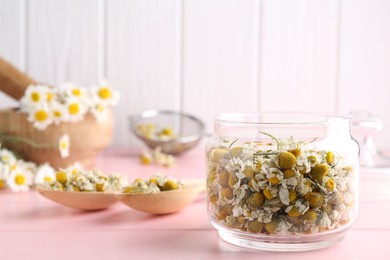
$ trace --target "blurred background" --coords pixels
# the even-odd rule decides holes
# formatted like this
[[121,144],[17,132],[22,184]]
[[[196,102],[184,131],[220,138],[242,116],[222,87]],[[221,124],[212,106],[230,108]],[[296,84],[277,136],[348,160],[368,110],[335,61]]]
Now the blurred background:
[[[383,119],[384,127],[375,140],[379,148],[390,149],[390,102],[390,1],[386,0],[148,0],[0,0],[0,55],[38,81],[54,85],[69,81],[89,87],[105,78],[122,93],[119,105],[114,108],[116,128],[113,146],[138,146],[139,142],[129,133],[127,116],[150,108],[179,110],[196,115],[206,123],[208,132],[212,131],[214,117],[223,112],[274,111],[295,111],[347,113],[352,110],[367,110]],[[0,93],[0,109],[14,106],[18,103]]]

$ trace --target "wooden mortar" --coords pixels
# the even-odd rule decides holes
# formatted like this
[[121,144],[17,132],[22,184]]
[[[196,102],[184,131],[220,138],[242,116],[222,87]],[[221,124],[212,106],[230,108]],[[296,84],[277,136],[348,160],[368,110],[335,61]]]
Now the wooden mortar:
[[[41,164],[47,162],[52,166],[56,168],[64,168],[78,162],[88,169],[94,167],[97,154],[109,145],[112,141],[113,129],[113,118],[111,110],[106,121],[99,122],[89,113],[85,116],[84,120],[74,123],[62,123],[58,125],[50,125],[45,130],[40,130],[34,127],[27,119],[27,113],[22,113],[15,109],[5,109],[0,111],[0,134],[5,134],[28,139],[38,144],[53,144],[53,148],[35,148],[22,142],[12,142],[0,139],[2,146],[7,148],[22,156],[23,159]],[[29,85],[36,82],[4,60],[0,58],[0,90],[17,100],[21,98]],[[70,138],[70,155],[66,158],[61,158],[58,146],[58,141],[63,134],[68,134]]]

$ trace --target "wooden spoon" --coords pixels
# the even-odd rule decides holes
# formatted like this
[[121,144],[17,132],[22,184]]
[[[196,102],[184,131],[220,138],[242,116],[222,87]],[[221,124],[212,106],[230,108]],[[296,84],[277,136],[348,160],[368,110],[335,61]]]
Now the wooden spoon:
[[108,208],[117,202],[114,194],[105,193],[101,192],[80,192],[62,191],[50,190],[39,187],[38,186],[37,190],[41,195],[52,201],[65,206],[76,209],[85,210],[100,210]]
[[153,214],[167,214],[179,211],[193,202],[197,196],[200,192],[205,190],[205,185],[204,181],[198,181],[187,184],[185,188],[177,190],[165,191],[156,193],[126,194],[117,194],[116,198],[127,206],[136,210]]

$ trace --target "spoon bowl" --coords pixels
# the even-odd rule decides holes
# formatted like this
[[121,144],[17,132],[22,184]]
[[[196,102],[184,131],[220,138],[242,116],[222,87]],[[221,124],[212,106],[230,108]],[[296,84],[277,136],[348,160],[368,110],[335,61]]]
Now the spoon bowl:
[[100,210],[108,208],[117,202],[117,200],[114,194],[105,193],[101,192],[82,192],[62,191],[50,190],[39,187],[38,186],[37,190],[41,195],[50,200],[61,205],[72,208],[76,209],[92,211],[90,210]]
[[192,203],[200,192],[204,190],[205,183],[199,184],[188,185],[187,187],[178,190],[164,191],[156,193],[149,193],[127,194],[119,194],[115,195],[117,199],[129,207],[134,209],[140,211],[153,214],[168,214],[173,213],[179,211],[187,206]]

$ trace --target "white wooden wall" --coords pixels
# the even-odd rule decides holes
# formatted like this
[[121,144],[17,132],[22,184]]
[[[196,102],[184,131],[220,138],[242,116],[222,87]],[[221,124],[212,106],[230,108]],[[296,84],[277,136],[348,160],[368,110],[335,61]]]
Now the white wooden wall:
[[[116,129],[114,145],[138,145],[129,132],[127,118],[129,114],[152,108],[176,109],[197,115],[207,123],[208,131],[212,130],[214,116],[223,112],[233,112],[283,110],[345,113],[354,109],[366,109],[383,118],[386,127],[377,139],[380,147],[390,149],[390,1],[385,0],[147,0],[0,0],[0,56],[4,57],[39,81],[54,84],[70,81],[80,84],[90,85],[105,77],[123,94],[120,105],[115,108]],[[0,94],[0,108],[16,104],[8,98]]]

